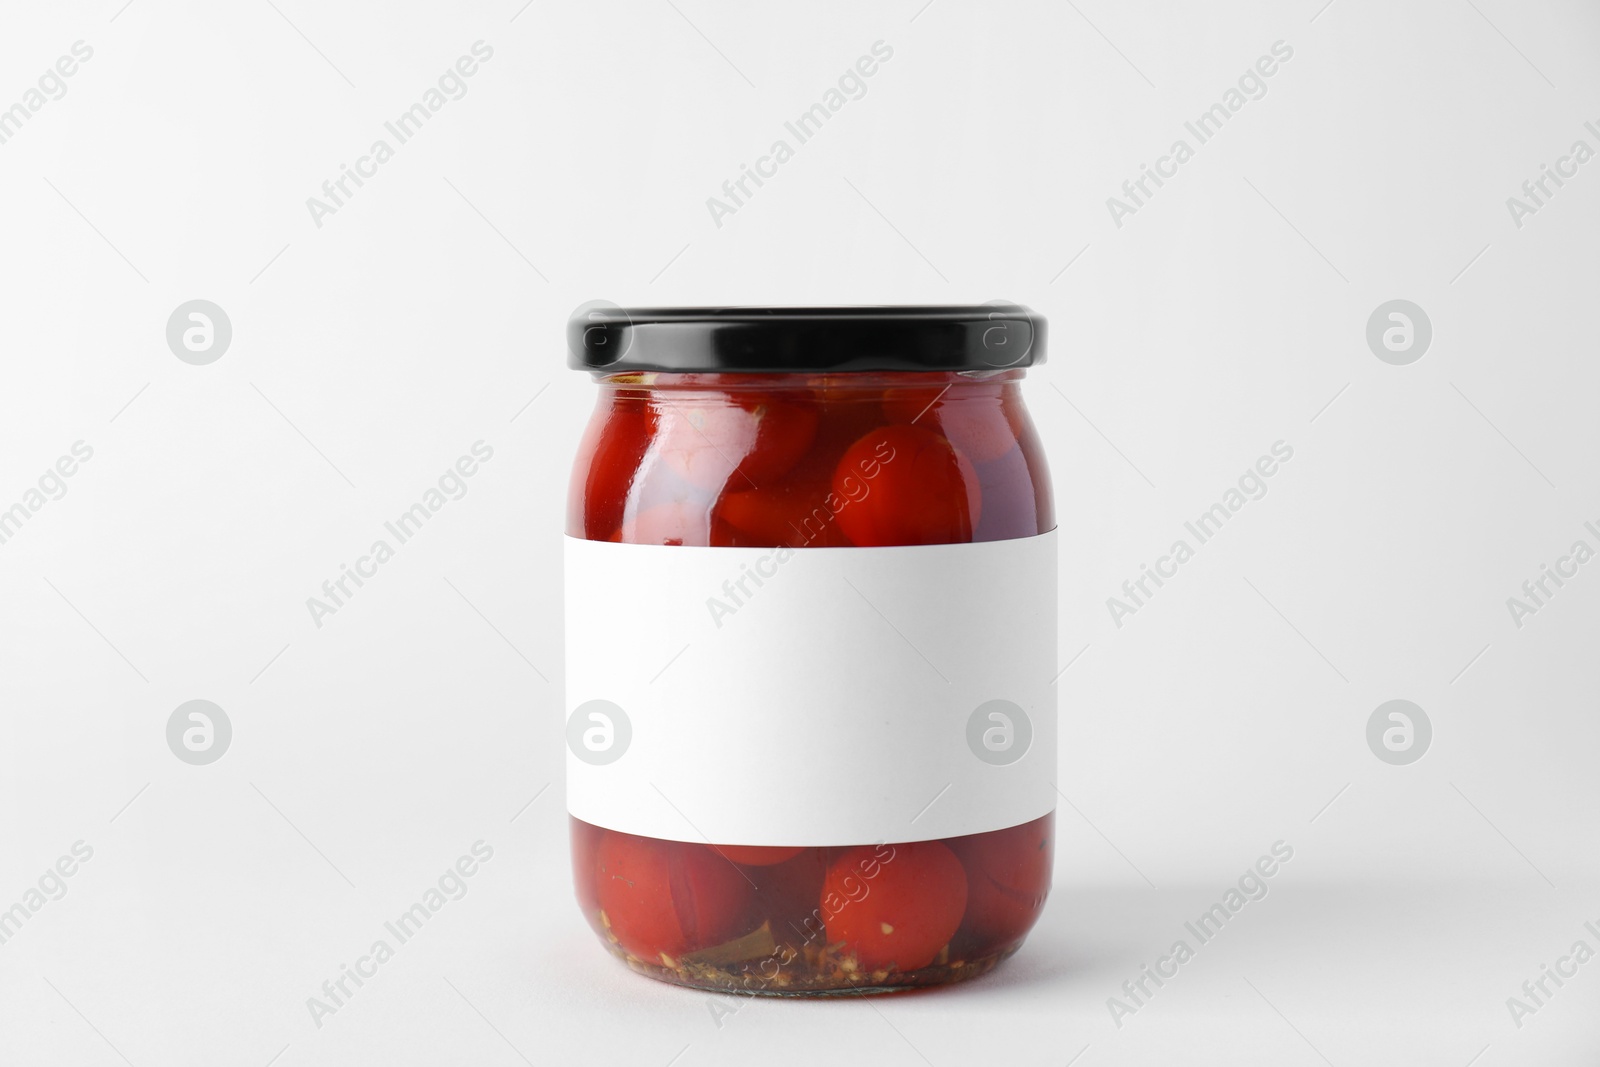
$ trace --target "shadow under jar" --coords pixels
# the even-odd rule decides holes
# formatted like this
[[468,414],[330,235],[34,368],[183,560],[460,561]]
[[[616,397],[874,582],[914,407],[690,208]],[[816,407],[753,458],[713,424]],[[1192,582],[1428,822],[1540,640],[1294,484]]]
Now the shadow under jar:
[[579,309],[567,327],[571,365],[593,372],[601,393],[571,474],[566,545],[568,799],[576,893],[584,915],[610,951],[646,976],[703,989],[769,994],[869,993],[948,983],[986,973],[1018,948],[1040,914],[1051,882],[1055,788],[1055,518],[1044,454],[1019,392],[1025,367],[1043,360],[1044,319],[1017,305],[957,307]]

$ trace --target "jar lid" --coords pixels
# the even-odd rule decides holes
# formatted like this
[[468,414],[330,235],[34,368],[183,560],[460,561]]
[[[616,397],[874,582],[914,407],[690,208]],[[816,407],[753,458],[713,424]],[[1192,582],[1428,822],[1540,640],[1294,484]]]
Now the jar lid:
[[711,372],[981,371],[1031,366],[1045,361],[1046,319],[1023,305],[999,302],[977,305],[869,305],[822,307],[766,307],[624,308],[598,301],[579,308],[567,322],[568,366],[606,373],[638,371]]

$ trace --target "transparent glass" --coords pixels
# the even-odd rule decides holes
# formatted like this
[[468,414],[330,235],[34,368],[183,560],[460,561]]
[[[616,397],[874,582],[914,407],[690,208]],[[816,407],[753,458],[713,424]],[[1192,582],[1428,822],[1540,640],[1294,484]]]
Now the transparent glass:
[[[1024,538],[1054,529],[1053,502],[1043,452],[1019,393],[1023,370],[985,372],[797,374],[622,374],[599,377],[600,397],[576,458],[569,493],[568,534],[592,540],[659,545],[832,547],[953,543]],[[1053,814],[1015,827],[938,841],[829,847],[765,847],[645,838],[571,820],[572,857],[578,903],[607,948],[639,973],[684,986],[759,994],[868,993],[947,983],[986,973],[1019,947],[1042,909],[1052,877]],[[804,803],[810,768],[778,766],[773,780],[785,803]]]

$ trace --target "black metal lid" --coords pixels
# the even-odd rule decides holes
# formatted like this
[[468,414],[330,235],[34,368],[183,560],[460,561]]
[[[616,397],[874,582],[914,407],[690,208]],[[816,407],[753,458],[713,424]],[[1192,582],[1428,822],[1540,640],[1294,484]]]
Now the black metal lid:
[[567,322],[568,365],[607,374],[635,371],[700,372],[975,371],[1031,366],[1045,361],[1046,318],[1024,306],[1000,302],[976,305],[781,307],[624,308],[598,301],[579,308]]

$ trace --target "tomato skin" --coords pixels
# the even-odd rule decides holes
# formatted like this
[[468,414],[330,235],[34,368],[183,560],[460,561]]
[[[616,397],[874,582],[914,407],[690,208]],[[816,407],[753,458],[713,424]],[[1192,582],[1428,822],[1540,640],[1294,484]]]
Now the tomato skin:
[[[892,845],[892,857],[884,861],[876,848],[867,846],[846,850],[831,863],[824,881],[822,904],[829,944],[842,942],[864,970],[874,971],[893,966],[905,973],[931,964],[958,929],[967,905],[967,875],[958,857],[941,842],[931,841]],[[863,872],[876,862],[876,873],[870,878]]]
[[963,454],[978,465],[996,459],[1017,445],[1017,435],[1013,411],[1003,403],[1001,389],[997,386],[981,393],[970,387],[958,392],[947,387],[923,386],[886,390],[883,403],[885,414],[891,422],[917,425],[942,434]]
[[612,934],[622,947],[639,958],[653,960],[663,953],[671,956],[719,944],[737,934],[749,911],[749,884],[734,865],[696,844],[651,839],[608,830],[597,845],[597,899]]
[[704,398],[676,400],[664,395],[657,408],[659,431],[652,445],[667,466],[687,483],[704,490],[758,488],[788,472],[808,451],[815,436],[819,419],[817,408],[803,400],[753,395],[740,397],[737,402],[707,403]]
[[750,866],[772,866],[790,859],[803,851],[803,847],[706,845],[715,853],[735,863]]
[[651,443],[651,452],[678,478],[700,490],[718,491],[730,480],[741,456],[754,445],[758,425],[753,414],[734,404],[722,403],[711,404],[678,402],[664,395],[655,406],[658,430]]
[[967,912],[960,926],[958,941],[981,951],[993,951],[1022,939],[1034,925],[1042,910],[1051,885],[1053,858],[1053,814],[1024,824],[997,831],[950,840],[949,844],[966,869],[969,889]]
[[802,466],[806,479],[827,483],[845,450],[870,431],[886,425],[881,406],[871,393],[863,395],[859,390],[824,390],[815,391],[822,417],[809,455]]
[[837,516],[842,528],[856,546],[969,543],[982,513],[978,475],[972,463],[939,434],[920,426],[892,425],[869,432],[846,450],[834,472],[834,491],[848,502]]
[[827,485],[787,483],[776,487],[725,493],[717,506],[717,515],[734,532],[727,543],[737,546],[766,547],[774,546],[803,547],[843,547],[851,544],[836,520],[836,511],[840,506],[839,500]]
[[607,540],[621,523],[626,505],[654,430],[654,418],[642,403],[618,402],[598,409],[586,429],[569,485],[568,534],[594,540]]
[[807,454],[816,438],[820,417],[818,409],[803,398],[779,400],[772,395],[761,399],[754,411],[759,422],[755,445],[740,461],[734,477],[744,479],[759,488],[790,472]]

